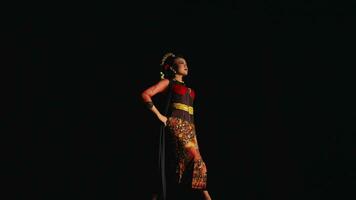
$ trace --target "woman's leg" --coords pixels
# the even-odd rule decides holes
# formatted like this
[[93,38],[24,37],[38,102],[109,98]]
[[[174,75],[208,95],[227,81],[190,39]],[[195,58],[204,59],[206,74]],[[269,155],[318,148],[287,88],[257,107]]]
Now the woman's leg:
[[158,200],[158,196],[155,192],[152,196],[152,200]]
[[211,198],[207,190],[204,190],[202,191],[204,199],[207,200],[211,200]]
[[203,160],[197,147],[198,146],[189,146],[189,144],[188,143],[185,147],[185,149],[189,156],[192,160],[193,164],[193,171],[192,184],[192,188],[197,189],[205,189],[207,184],[207,168],[204,161]]

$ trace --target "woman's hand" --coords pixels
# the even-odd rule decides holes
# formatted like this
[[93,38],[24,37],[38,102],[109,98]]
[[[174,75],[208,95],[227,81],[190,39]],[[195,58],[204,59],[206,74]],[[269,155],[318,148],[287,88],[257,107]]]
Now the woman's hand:
[[161,114],[159,115],[158,116],[159,119],[162,123],[163,121],[164,126],[165,125],[166,127],[168,118],[165,116]]

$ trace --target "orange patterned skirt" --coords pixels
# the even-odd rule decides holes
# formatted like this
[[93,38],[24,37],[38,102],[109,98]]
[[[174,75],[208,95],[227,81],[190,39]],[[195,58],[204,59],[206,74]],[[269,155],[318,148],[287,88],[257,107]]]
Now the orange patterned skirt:
[[176,153],[177,163],[176,172],[178,176],[178,183],[181,183],[183,179],[189,180],[189,185],[194,189],[201,189],[203,190],[207,188],[207,168],[200,154],[194,124],[178,117],[173,117],[169,117],[167,122],[167,126],[171,135],[176,146]]

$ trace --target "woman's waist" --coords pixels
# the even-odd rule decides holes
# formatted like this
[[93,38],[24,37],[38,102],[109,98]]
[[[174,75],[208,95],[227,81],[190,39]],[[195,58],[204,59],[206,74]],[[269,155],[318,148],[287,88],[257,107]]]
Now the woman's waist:
[[177,111],[174,111],[166,117],[171,118],[177,118],[187,122],[195,124],[194,123],[194,118],[193,116],[186,113],[181,112],[180,110],[175,110]]

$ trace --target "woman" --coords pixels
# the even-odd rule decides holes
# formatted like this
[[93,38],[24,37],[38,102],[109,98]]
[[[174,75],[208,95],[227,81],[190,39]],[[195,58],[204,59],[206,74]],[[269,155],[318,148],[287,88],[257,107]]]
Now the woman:
[[[172,53],[166,53],[162,59],[161,64],[162,68],[160,81],[154,85],[148,88],[141,93],[142,99],[145,104],[157,117],[162,122],[161,137],[171,138],[172,142],[167,145],[168,149],[170,144],[174,145],[175,152],[174,157],[175,161],[174,166],[176,178],[173,179],[178,187],[182,186],[193,191],[200,191],[205,200],[212,200],[207,190],[207,168],[200,154],[195,129],[193,104],[195,96],[195,91],[187,86],[182,78],[188,75],[188,69],[186,61],[182,56],[177,56]],[[168,97],[166,110],[163,115],[152,102],[152,97],[159,93],[166,93]],[[165,146],[164,141],[160,145],[160,154],[162,175],[163,199],[165,199],[165,177],[164,156]]]

